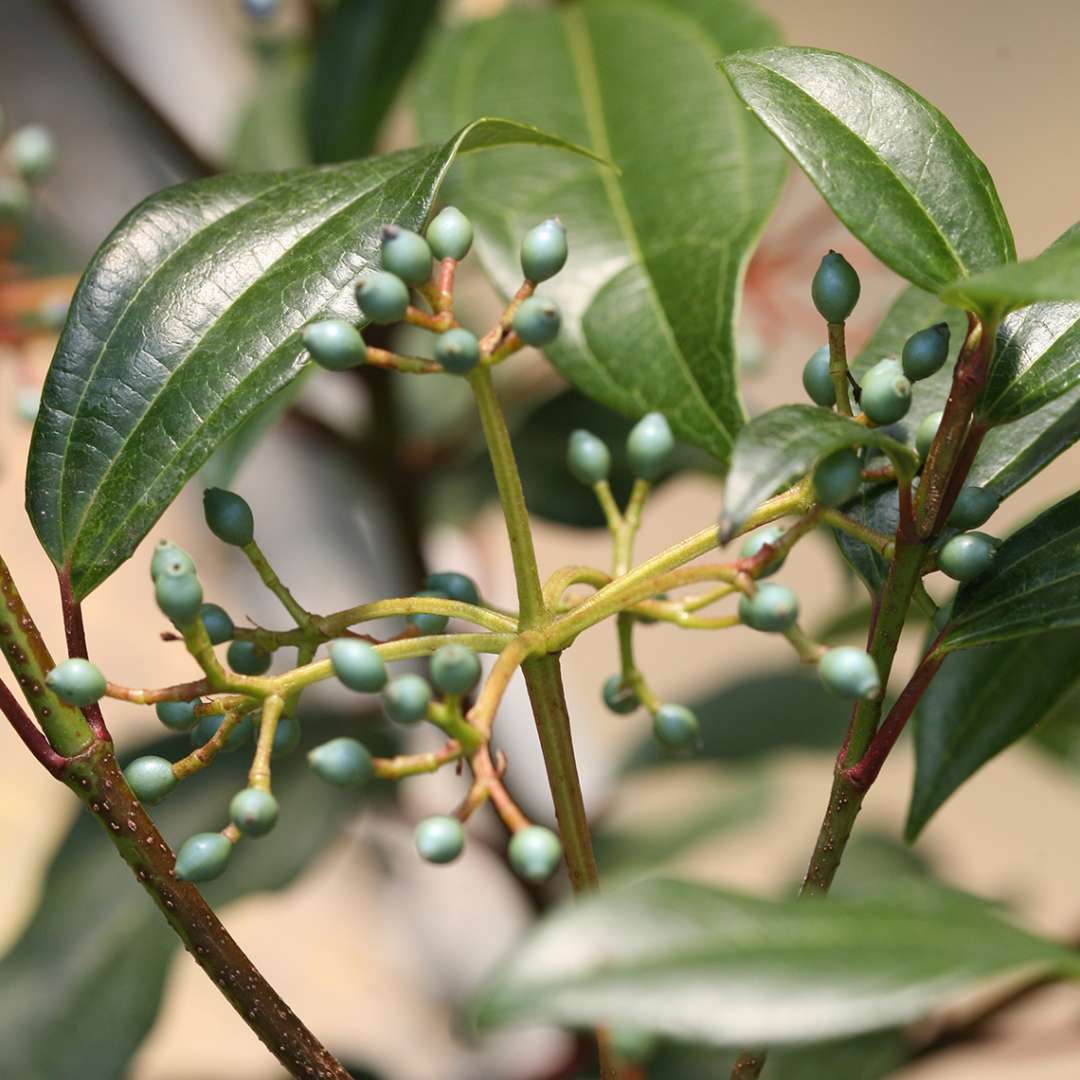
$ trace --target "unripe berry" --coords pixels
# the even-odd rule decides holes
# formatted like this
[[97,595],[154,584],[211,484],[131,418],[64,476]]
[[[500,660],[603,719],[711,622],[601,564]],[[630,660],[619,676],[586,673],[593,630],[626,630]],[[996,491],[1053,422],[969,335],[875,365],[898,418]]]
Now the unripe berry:
[[565,228],[557,216],[546,220],[529,231],[524,237],[521,247],[521,265],[525,278],[530,282],[539,283],[550,278],[559,272],[565,264],[568,253],[568,248]]
[[230,644],[226,654],[226,659],[229,667],[238,674],[253,676],[260,676],[270,669],[272,661],[272,655],[254,642],[241,640],[234,641]]
[[432,682],[444,693],[460,695],[469,692],[476,684],[480,677],[481,667],[479,659],[474,651],[460,644],[453,643],[441,647],[433,654],[430,665]]
[[663,704],[657,710],[653,718],[653,731],[656,738],[662,745],[671,750],[683,750],[693,748],[700,741],[700,726],[697,717],[690,709],[678,704]]
[[155,599],[160,610],[178,627],[186,627],[198,616],[203,600],[203,591],[197,576],[192,572],[174,572],[171,564],[155,580]]
[[355,691],[372,693],[380,691],[386,684],[388,676],[383,659],[373,646],[356,638],[340,638],[330,643],[329,651],[332,668],[338,679],[347,687]]
[[51,168],[55,155],[54,141],[49,131],[41,125],[31,124],[17,129],[10,137],[5,148],[5,154],[10,165],[20,176],[27,180],[35,180],[45,175]]
[[314,361],[322,367],[332,371],[343,371],[363,364],[366,359],[366,346],[360,333],[354,325],[342,319],[325,319],[310,324],[302,331],[302,341]]
[[997,495],[988,489],[973,485],[967,485],[960,490],[948,517],[948,524],[953,527],[966,530],[976,528],[986,522],[998,508],[1000,501]]
[[468,576],[459,572],[448,571],[429,574],[425,580],[425,590],[430,593],[437,593],[459,602],[475,605],[480,605],[480,595],[475,582]]
[[824,685],[832,692],[842,697],[855,699],[876,700],[881,694],[881,680],[876,663],[866,651],[852,646],[841,646],[827,651],[818,663],[818,673]]
[[163,539],[156,544],[151,561],[151,578],[154,582],[167,567],[175,574],[187,572],[194,574],[196,570],[195,564],[189,555],[176,545]]
[[235,631],[235,627],[231,618],[221,606],[211,603],[203,603],[199,610],[199,615],[212,645],[222,644],[231,640]]
[[16,392],[14,398],[14,413],[17,418],[27,423],[34,423],[40,410],[41,398],[41,392],[34,387],[20,387]]
[[819,406],[830,408],[836,404],[836,396],[829,368],[830,362],[830,351],[827,345],[819,348],[812,354],[805,364],[802,375],[802,382],[807,395]]
[[466,374],[476,366],[480,358],[480,348],[478,339],[472,332],[462,327],[457,327],[440,334],[435,343],[434,358],[448,372],[461,375]]
[[386,715],[395,722],[406,724],[415,723],[425,718],[431,698],[431,689],[427,681],[417,674],[406,674],[390,681],[383,691],[383,705]]
[[204,513],[208,527],[221,540],[229,544],[242,547],[250,543],[254,536],[254,523],[252,510],[246,500],[235,493],[221,488],[207,488],[203,496]]
[[812,481],[816,500],[827,507],[834,508],[842,505],[855,495],[862,483],[862,466],[858,456],[852,449],[846,448],[835,452],[822,459],[815,468]]
[[385,271],[378,271],[365,276],[355,285],[355,293],[358,305],[364,316],[373,323],[386,325],[399,322],[404,318],[409,304],[410,296],[408,287],[398,276]]
[[45,680],[48,687],[64,702],[81,707],[89,706],[103,697],[106,691],[106,681],[100,670],[86,659],[72,658],[61,662],[48,673]]
[[171,730],[181,732],[189,731],[196,723],[195,709],[197,704],[197,700],[190,701],[178,701],[158,702],[155,708],[156,714],[160,722]]
[[307,759],[310,766],[317,775],[328,782],[342,788],[359,788],[368,783],[374,775],[374,766],[371,754],[363,744],[350,737],[339,737],[322,744],[309,752]]
[[925,461],[944,415],[940,409],[925,416],[918,426],[915,437],[915,444],[916,450],[921,460]]
[[435,258],[440,260],[448,258],[459,261],[465,258],[472,246],[474,234],[471,222],[460,210],[452,206],[447,206],[436,215],[427,227],[426,238],[431,251]]
[[272,758],[285,758],[292,754],[298,747],[301,739],[301,728],[298,720],[294,716],[283,715],[278,720],[272,744]]
[[[428,636],[440,634],[445,630],[450,617],[446,615],[427,613],[411,613],[406,618],[406,622],[417,629],[422,636]],[[441,590],[433,589],[425,589],[417,592],[415,597],[429,597],[441,599],[448,599],[447,594]]]
[[257,838],[264,836],[273,829],[278,819],[279,807],[276,798],[269,792],[254,788],[247,788],[235,794],[230,803],[230,820],[245,837]]
[[426,861],[437,864],[447,864],[458,858],[464,849],[465,839],[464,829],[458,819],[444,815],[434,815],[423,820],[416,826],[414,837],[416,848],[420,856]]
[[178,880],[196,883],[203,883],[217,878],[225,869],[232,852],[232,843],[220,833],[208,833],[195,834],[183,843],[177,854],[175,869],[175,875]]
[[[221,729],[225,718],[223,714],[209,714],[198,718],[191,732],[191,741],[193,748],[198,748],[206,744]],[[252,738],[254,726],[250,716],[245,716],[230,729],[222,747],[222,752],[231,753],[248,744]]]
[[996,554],[998,540],[980,532],[969,532],[955,536],[946,542],[939,551],[937,560],[939,569],[953,579],[962,582],[969,582],[979,577],[989,569]]
[[892,359],[884,359],[868,371],[862,382],[860,404],[865,416],[877,425],[884,425],[893,423],[905,416],[911,406],[912,384],[902,372],[897,362]]
[[138,800],[150,806],[160,801],[174,789],[178,782],[173,772],[171,762],[158,756],[148,755],[134,759],[124,770],[124,777]]
[[557,868],[562,857],[562,847],[559,839],[554,832],[542,826],[530,825],[514,833],[508,845],[508,858],[512,868],[523,879],[532,883],[540,883],[548,879]]
[[857,303],[861,288],[859,278],[855,270],[839,253],[830,250],[823,258],[812,280],[811,295],[814,304],[821,316],[829,323],[838,324],[845,322]]
[[[740,556],[744,559],[750,559],[757,555],[766,544],[775,546],[784,533],[784,529],[776,525],[770,525],[747,537],[740,549]],[[778,571],[786,560],[786,553],[783,557],[776,559],[756,576],[761,579],[771,576]]]
[[942,322],[911,335],[904,345],[901,356],[904,373],[910,380],[915,381],[927,378],[937,372],[944,364],[948,356],[950,337],[950,329],[947,323]]
[[660,412],[650,412],[635,424],[628,435],[626,447],[631,466],[636,476],[649,481],[656,479],[667,467],[674,449],[674,439],[669,425],[665,417]]
[[419,234],[395,225],[385,225],[382,230],[381,262],[383,270],[393,274],[409,285],[421,285],[428,281],[432,271],[432,252],[426,240]]
[[602,696],[604,703],[609,710],[617,714],[626,715],[636,710],[640,705],[640,701],[633,689],[625,683],[621,674],[613,674],[606,679],[603,685]]
[[758,585],[753,596],[741,595],[738,606],[738,613],[741,621],[746,625],[763,632],[782,632],[792,627],[797,620],[799,612],[799,604],[795,593],[787,587],[772,583],[763,583]]
[[606,444],[599,438],[587,431],[579,429],[572,432],[568,441],[567,454],[567,466],[573,477],[583,484],[590,487],[608,478],[611,464],[611,454]]
[[513,329],[525,344],[540,348],[550,344],[558,335],[561,324],[561,315],[558,306],[550,299],[532,296],[522,302],[513,316]]

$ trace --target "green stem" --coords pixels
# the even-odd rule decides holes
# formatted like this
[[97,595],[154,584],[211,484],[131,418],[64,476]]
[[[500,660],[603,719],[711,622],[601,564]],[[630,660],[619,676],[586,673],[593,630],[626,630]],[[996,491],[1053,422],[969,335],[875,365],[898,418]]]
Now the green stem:
[[252,540],[241,548],[257,572],[264,585],[276,596],[300,628],[307,628],[313,617],[301,606],[281,580],[271,566],[255,540]]
[[849,417],[853,415],[849,397],[848,372],[846,354],[845,325],[841,323],[828,323],[828,341],[830,357],[829,370],[836,398],[837,408],[840,414]]

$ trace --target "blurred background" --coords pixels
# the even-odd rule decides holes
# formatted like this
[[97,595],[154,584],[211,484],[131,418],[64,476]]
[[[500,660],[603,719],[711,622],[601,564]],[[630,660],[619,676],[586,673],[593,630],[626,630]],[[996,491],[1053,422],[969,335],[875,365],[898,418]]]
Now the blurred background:
[[[424,48],[450,21],[488,17],[511,4],[491,0],[377,3],[364,0],[5,0],[0,21],[0,138],[38,124],[50,134],[52,164],[24,189],[7,169],[0,191],[0,429],[0,545],[49,641],[63,640],[53,575],[22,510],[23,472],[37,396],[67,300],[88,257],[123,214],[158,188],[223,170],[278,168],[410,145],[415,140],[409,90]],[[462,1035],[455,1016],[476,983],[565,882],[529,892],[505,869],[499,823],[481,814],[466,856],[448,869],[420,864],[411,850],[411,824],[457,803],[462,781],[440,773],[347,801],[314,791],[296,763],[283,788],[284,828],[208,891],[233,933],[303,1019],[360,1075],[396,1080],[587,1076],[585,1051],[558,1031],[515,1032],[477,1043]],[[135,555],[85,605],[92,656],[114,681],[162,686],[192,677],[186,654],[166,642],[146,574],[149,545],[165,534],[195,555],[208,598],[261,625],[284,627],[285,619],[238,553],[216,542],[203,525],[198,489],[207,481],[230,483],[252,503],[262,546],[294,593],[313,611],[415,591],[426,569],[469,572],[494,604],[513,604],[513,579],[500,516],[463,388],[452,380],[339,379],[318,370],[196,478]],[[620,718],[603,710],[598,687],[618,663],[612,627],[590,631],[563,660],[579,761],[605,874],[670,871],[735,888],[777,894],[799,879],[820,820],[845,711],[796,670],[783,646],[746,633],[695,635],[658,625],[639,634],[639,655],[659,696],[698,707],[708,734],[705,754],[690,762],[660,763],[643,713]],[[73,802],[6,733],[0,736],[0,955],[0,1033],[0,1080],[130,1077],[134,1080],[265,1080],[281,1072],[189,958],[171,950],[168,932],[90,823],[73,828]],[[761,0],[787,41],[847,51],[893,72],[943,109],[991,169],[1024,257],[1035,254],[1077,218],[1080,126],[1076,109],[1080,8],[1069,0],[904,2]],[[920,872],[1007,902],[1032,925],[1069,940],[1080,934],[1079,752],[1062,737],[1023,747],[992,762],[956,795],[910,853],[898,842],[911,784],[910,750],[902,744],[867,802],[846,878]],[[798,372],[821,332],[808,300],[808,282],[823,249],[841,245],[861,271],[865,289],[850,344],[864,342],[901,284],[845,234],[807,184],[793,177],[751,267],[741,329],[745,402],[750,412],[802,397]],[[537,353],[506,366],[500,386],[516,431],[543,572],[567,563],[608,564],[609,539],[561,467],[566,432],[586,422],[618,442],[627,422],[577,397]],[[845,1077],[1070,1079],[1080,1074],[1080,988],[1056,988],[954,1046],[923,1031],[917,1060],[896,1036],[880,1039]],[[827,538],[813,537],[787,563],[810,627],[837,640],[861,631],[836,617],[865,602]],[[636,551],[643,557],[702,527],[719,509],[719,483],[688,454],[687,467],[651,498]],[[523,688],[515,683],[500,715],[498,738],[512,765],[507,781],[532,817],[549,822],[552,812]],[[244,764],[233,760],[159,815],[171,839],[216,822]],[[1074,450],[1010,500],[991,525],[997,535],[1077,486]],[[322,686],[304,700],[305,732],[355,730],[356,702]],[[151,710],[111,703],[107,717],[124,756],[162,740]],[[19,1032],[56,1031],[35,1074],[5,1071],[5,1045]],[[476,268],[459,279],[463,308],[481,326],[499,307]],[[718,1076],[715,1059],[671,1059],[648,1076]],[[397,736],[375,716],[361,716],[374,746],[425,746],[426,735]],[[64,914],[94,910],[93,937],[75,934]],[[88,1009],[100,1022],[76,1037],[71,1017]],[[369,86],[364,73],[392,53],[396,61]],[[788,1076],[837,1076],[829,1069],[791,1065]],[[898,668],[909,664],[919,641],[913,634]]]

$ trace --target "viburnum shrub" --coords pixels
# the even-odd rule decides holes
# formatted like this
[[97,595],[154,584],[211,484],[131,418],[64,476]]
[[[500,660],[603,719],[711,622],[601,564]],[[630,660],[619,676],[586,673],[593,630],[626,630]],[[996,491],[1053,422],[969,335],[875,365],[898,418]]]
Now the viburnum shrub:
[[[133,211],[102,246],[80,283],[43,392],[26,474],[29,518],[59,574],[69,658],[55,662],[2,562],[0,642],[29,711],[2,685],[0,706],[31,753],[85,803],[195,959],[293,1076],[348,1075],[276,995],[209,909],[195,885],[228,874],[237,845],[273,846],[285,816],[305,812],[274,797],[275,763],[300,745],[314,774],[343,789],[455,768],[471,777],[465,801],[415,825],[418,856],[438,865],[468,857],[470,815],[489,802],[505,827],[508,866],[535,886],[564,865],[577,900],[554,913],[498,969],[475,1005],[480,1028],[524,1018],[597,1029],[601,1075],[645,1076],[659,1038],[744,1047],[731,1075],[759,1076],[767,1045],[825,1040],[908,1023],[975,979],[1021,968],[1074,976],[1080,968],[1069,949],[1016,928],[988,906],[952,891],[823,904],[759,900],[668,880],[600,890],[559,667],[581,633],[611,623],[619,669],[597,677],[596,695],[616,714],[647,714],[661,754],[693,755],[706,734],[696,712],[653,691],[638,630],[661,621],[689,632],[761,633],[761,650],[792,649],[851,715],[801,896],[828,893],[864,799],[917,708],[917,772],[907,834],[913,839],[956,786],[1045,715],[1075,680],[1080,495],[1071,495],[1003,540],[982,531],[1001,503],[1080,435],[1080,237],[1070,229],[1040,257],[1017,262],[1011,230],[987,170],[937,108],[888,75],[847,55],[774,45],[764,23],[748,16],[737,52],[706,13],[691,46],[649,6],[593,2],[452,31],[437,46],[420,93],[421,126],[442,140],[384,157],[296,172],[222,176],[164,191]],[[149,574],[156,604],[191,656],[191,681],[155,689],[121,686],[89,661],[81,604],[126,560],[207,455],[311,361],[342,379],[351,368],[379,369],[386,378],[457,378],[471,391],[503,512],[518,600],[511,610],[490,604],[470,577],[451,569],[417,580],[410,596],[343,598],[339,611],[318,615],[285,585],[259,544],[259,522],[238,492],[210,487],[203,504],[210,532],[241,551],[290,619],[281,630],[249,626],[206,598],[193,559],[167,539],[154,548]],[[735,307],[744,264],[784,175],[772,133],[856,239],[909,284],[858,358],[848,357],[845,324],[860,302],[860,277],[843,251],[822,251],[801,301],[826,342],[788,380],[794,402],[745,420],[735,384]],[[526,346],[540,347],[584,393],[633,417],[624,446],[579,428],[565,442],[565,482],[591,490],[612,538],[611,564],[539,571],[519,464],[493,376]],[[871,595],[865,647],[823,645],[802,625],[798,595],[781,579],[791,550],[816,530],[831,535]],[[436,752],[380,757],[357,732],[307,746],[296,711],[306,689],[333,678],[399,725],[431,724],[446,737]],[[654,488],[676,465],[679,441],[712,456],[725,488],[686,537],[641,560],[634,541]],[[512,797],[513,764],[498,749],[500,702],[518,672],[525,678],[559,829],[533,823]],[[245,783],[217,808],[222,829],[188,836],[174,857],[146,810],[202,777],[226,751],[251,760]],[[582,81],[580,124],[554,135],[543,102],[513,120],[459,118],[497,114],[498,94],[546,48],[574,63]],[[139,703],[172,732],[191,732],[189,753],[135,757],[121,773],[102,709],[110,699]],[[454,286],[459,265],[475,247],[505,306],[490,327],[465,325]],[[401,323],[430,333],[430,348],[410,356],[366,328]],[[932,626],[913,670],[895,663],[901,631],[915,619]],[[696,108],[678,114],[656,87],[675,70]],[[939,569],[961,586],[939,607],[922,582]],[[481,31],[494,68],[460,74]],[[432,214],[448,169],[462,155],[451,204]],[[611,484],[616,458],[633,473],[625,498]],[[974,704],[971,689],[991,679],[1001,691]],[[653,41],[645,66],[629,44]],[[427,676],[398,665],[427,657]],[[730,715],[722,724],[754,725],[755,715]]]

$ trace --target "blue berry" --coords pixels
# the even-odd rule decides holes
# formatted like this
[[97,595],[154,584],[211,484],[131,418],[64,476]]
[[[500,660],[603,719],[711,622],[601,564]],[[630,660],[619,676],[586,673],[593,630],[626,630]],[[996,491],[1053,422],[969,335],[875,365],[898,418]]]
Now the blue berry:
[[[198,748],[209,742],[222,726],[225,718],[223,714],[208,714],[198,718],[191,732],[191,741],[193,748]],[[250,716],[246,716],[231,728],[222,747],[222,752],[230,753],[239,749],[248,744],[252,737],[254,726]]]
[[154,804],[160,801],[174,789],[178,782],[173,772],[172,765],[169,761],[160,757],[148,755],[134,759],[124,770],[125,779],[137,798],[145,804]]
[[842,505],[855,495],[862,483],[862,467],[859,457],[853,450],[846,448],[835,452],[822,459],[815,468],[812,481],[816,500],[825,506],[834,508]]
[[354,325],[342,319],[325,319],[310,324],[302,331],[302,341],[316,363],[330,371],[343,371],[363,364],[366,359],[366,346],[360,333]]
[[792,627],[797,620],[799,612],[798,600],[793,591],[782,585],[767,582],[758,585],[753,596],[742,595],[739,600],[738,609],[740,620],[746,625],[763,632],[782,632]]
[[562,857],[562,847],[559,839],[554,832],[542,826],[530,825],[516,832],[511,839],[508,846],[508,859],[513,869],[521,878],[532,883],[540,883],[548,879],[557,868]]
[[278,819],[279,807],[276,798],[269,792],[254,788],[247,788],[235,794],[230,803],[230,820],[244,836],[255,838],[264,836],[273,829]]
[[472,223],[460,210],[452,206],[447,206],[436,215],[427,227],[426,239],[435,258],[441,260],[449,258],[459,261],[465,258],[471,248],[474,236]]
[[464,849],[465,837],[464,830],[459,819],[444,815],[434,815],[423,820],[416,826],[414,837],[416,848],[420,856],[426,861],[437,864],[447,864],[458,858]]
[[901,419],[910,409],[912,390],[911,384],[895,360],[885,358],[867,372],[862,382],[860,404],[867,418],[879,425],[891,424]]
[[441,647],[433,654],[430,667],[432,681],[443,693],[459,695],[467,693],[475,686],[480,677],[481,667],[479,659],[474,651],[460,644],[452,643]]
[[231,618],[221,606],[211,603],[205,603],[200,606],[199,615],[212,645],[222,644],[231,640],[235,631],[235,627]]
[[203,600],[203,593],[201,585],[196,575],[187,571],[175,572],[171,563],[155,580],[155,599],[160,610],[178,627],[182,628],[192,623],[199,613]]
[[355,288],[356,299],[362,314],[373,323],[386,325],[399,322],[404,318],[409,304],[410,296],[408,287],[402,279],[395,275],[386,271],[379,271],[366,276],[359,281]]
[[964,530],[976,528],[986,522],[998,508],[1000,501],[997,495],[989,489],[973,485],[967,485],[960,490],[948,517],[948,524],[953,527]]
[[51,168],[55,155],[54,141],[49,131],[41,125],[31,124],[17,129],[10,137],[5,148],[5,155],[12,168],[22,177],[27,180],[35,180],[45,175]]
[[567,466],[572,475],[581,483],[591,487],[608,478],[611,465],[611,456],[609,448],[600,438],[585,430],[579,429],[572,432],[568,441],[567,456]]
[[385,225],[382,230],[381,262],[383,270],[393,274],[409,285],[420,285],[426,283],[432,275],[432,252],[426,240],[419,234],[395,225]]
[[557,216],[546,220],[529,231],[524,237],[521,247],[521,266],[526,279],[534,283],[539,283],[550,278],[559,272],[565,264],[568,254],[568,248],[565,228]]
[[[440,634],[445,630],[449,620],[447,615],[424,613],[414,613],[407,616],[406,622],[417,629],[422,636],[427,636]],[[431,597],[441,599],[448,599],[447,594],[441,590],[433,589],[423,589],[414,594],[418,597]]]
[[250,543],[254,536],[254,523],[252,510],[246,500],[235,493],[221,488],[207,488],[203,496],[204,515],[208,526],[218,538],[228,544],[242,547]]
[[395,722],[406,724],[416,723],[426,717],[428,706],[431,700],[431,689],[427,681],[417,674],[407,674],[391,680],[383,691],[383,705],[386,715]]
[[631,466],[636,476],[650,481],[656,479],[667,467],[674,449],[674,439],[666,418],[660,412],[650,412],[635,424],[628,435],[626,447]]
[[328,782],[342,788],[359,788],[368,783],[374,775],[374,764],[370,753],[365,746],[355,739],[348,737],[338,737],[310,750],[307,758],[310,766],[317,775]]
[[994,538],[978,531],[957,535],[946,542],[938,553],[938,568],[952,579],[962,582],[969,582],[979,577],[989,569],[995,556],[998,543]]
[[329,650],[332,669],[339,680],[347,687],[355,691],[372,693],[380,691],[386,684],[388,676],[383,659],[373,646],[356,638],[341,638],[331,642]]
[[252,641],[239,640],[231,642],[226,654],[228,666],[239,675],[258,676],[269,670],[272,662],[272,655]]
[[[766,544],[775,546],[784,534],[784,529],[776,525],[769,525],[746,538],[740,549],[740,557],[744,559],[750,559],[756,556]],[[771,576],[778,571],[786,560],[786,555],[771,562],[757,577],[761,579]]]
[[519,306],[513,317],[513,328],[521,340],[529,345],[540,348],[550,344],[558,335],[561,324],[561,314],[557,305],[550,299],[533,296],[524,300]]
[[440,334],[434,347],[434,358],[448,372],[461,375],[466,374],[476,366],[480,358],[480,346],[477,337],[470,331],[461,327],[457,327]]
[[851,646],[842,646],[828,650],[818,663],[818,673],[824,685],[832,692],[842,697],[856,699],[875,700],[880,696],[882,687],[877,665],[873,659],[865,650]]
[[429,574],[425,580],[425,590],[429,593],[437,593],[459,602],[475,605],[480,605],[480,595],[475,582],[468,576],[459,572],[448,571]]
[[178,852],[175,867],[175,875],[178,880],[196,883],[203,883],[214,879],[221,875],[226,867],[232,852],[232,843],[220,833],[208,833],[195,834],[184,842]]
[[942,322],[911,335],[904,345],[901,356],[904,373],[912,381],[924,379],[936,373],[944,364],[948,356],[950,337],[950,329],[947,323]]
[[700,726],[697,717],[690,709],[678,704],[663,704],[657,710],[653,718],[653,730],[655,738],[665,747],[672,750],[687,750],[697,745],[700,739]]
[[837,252],[829,251],[823,258],[813,278],[811,286],[811,296],[816,309],[826,321],[833,324],[840,324],[846,321],[857,303],[861,288],[859,278],[853,267]]
[[292,754],[298,748],[301,738],[301,728],[298,720],[294,716],[282,715],[278,720],[272,744],[272,758],[284,758]]
[[802,382],[807,395],[819,406],[830,408],[836,404],[836,396],[829,368],[830,362],[830,348],[826,345],[816,350],[805,364],[802,375]]
[[198,703],[196,699],[191,701],[170,701],[157,703],[155,710],[159,721],[170,730],[182,732],[189,731],[196,723],[195,707]]
[[100,670],[86,659],[72,658],[63,661],[53,668],[46,677],[46,684],[61,700],[69,704],[84,707],[95,703],[104,696],[107,688],[106,681]]
[[196,570],[195,564],[189,555],[176,545],[163,539],[156,544],[151,561],[151,578],[154,582],[167,567],[172,573],[177,574],[185,572],[194,574]]
[[920,459],[924,461],[927,457],[943,417],[943,411],[939,410],[929,414],[919,423],[915,437],[915,446]]
[[604,703],[611,712],[625,716],[640,707],[640,701],[632,688],[625,683],[621,674],[615,674],[608,677],[603,684],[602,695]]

